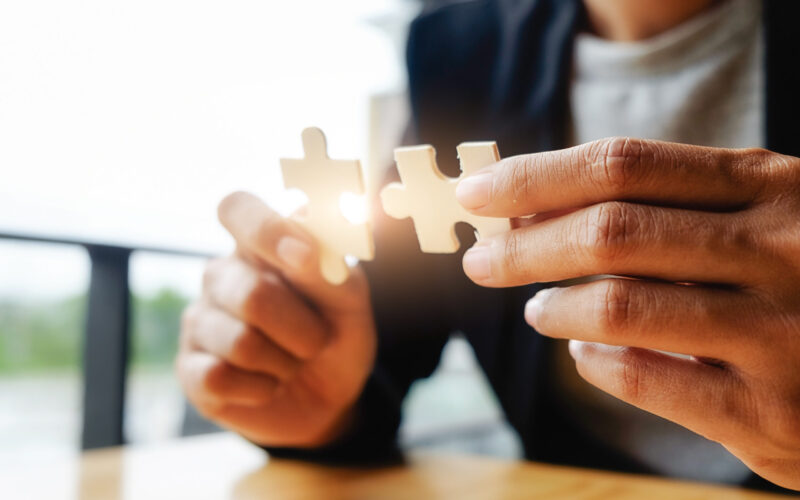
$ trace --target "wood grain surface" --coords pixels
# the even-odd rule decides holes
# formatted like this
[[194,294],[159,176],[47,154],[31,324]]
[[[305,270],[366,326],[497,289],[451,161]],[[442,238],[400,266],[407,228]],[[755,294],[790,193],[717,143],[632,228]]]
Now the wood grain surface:
[[179,440],[156,446],[127,447],[89,452],[71,457],[22,457],[15,464],[4,464],[0,472],[0,499],[152,500],[157,499],[269,500],[308,499],[539,499],[735,499],[748,500],[786,497],[700,484],[678,482],[646,477],[472,456],[413,453],[407,465],[372,470],[320,466],[297,461],[270,459],[258,448],[231,434],[217,434]]

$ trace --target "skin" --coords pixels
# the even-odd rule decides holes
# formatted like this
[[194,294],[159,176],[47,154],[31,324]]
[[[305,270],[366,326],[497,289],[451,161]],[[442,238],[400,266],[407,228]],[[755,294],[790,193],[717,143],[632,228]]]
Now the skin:
[[235,192],[219,203],[219,219],[236,240],[238,249],[232,256],[209,262],[205,272],[202,299],[184,311],[176,370],[187,397],[203,415],[259,444],[273,446],[313,447],[328,443],[347,426],[350,410],[374,364],[376,336],[366,279],[361,269],[354,269],[347,282],[338,287],[328,284],[319,273],[317,251],[313,239],[291,220],[282,218],[253,195]]
[[610,40],[625,42],[640,40],[651,37],[669,29],[689,19],[718,2],[717,0],[584,0],[585,6],[592,29],[597,35]]
[[[800,342],[800,161],[760,150],[732,151],[616,138],[564,151],[510,158],[481,172],[491,188],[476,205],[477,175],[463,182],[458,191],[464,204],[482,215],[519,218],[512,232],[480,243],[465,255],[464,271],[480,285],[498,287],[600,274],[627,276],[540,293],[529,303],[524,316],[539,331],[552,337],[574,339],[569,346],[580,374],[601,389],[722,443],[762,476],[786,487],[800,488],[800,381],[797,376]],[[366,279],[357,267],[345,284],[333,288],[318,274],[315,241],[293,221],[279,216],[251,194],[233,193],[219,204],[219,218],[238,243],[235,254],[208,264],[201,299],[184,312],[176,371],[189,400],[207,417],[264,446],[317,447],[333,441],[349,425],[352,408],[374,364],[376,336]],[[657,34],[708,7],[712,0],[584,0],[595,32],[614,40],[633,40]],[[695,355],[691,361],[657,353],[655,349]]]
[[[544,336],[569,340],[578,373],[591,384],[633,405],[673,421],[723,445],[757,473],[781,486],[800,490],[800,204],[800,160],[759,149],[730,150],[615,137],[561,151],[510,157],[460,182],[457,194],[463,206],[482,216],[521,218],[510,232],[481,240],[464,255],[463,268],[472,281],[486,287],[504,287],[598,275],[619,276],[540,292],[525,306],[525,320]],[[673,357],[656,350],[691,355],[691,359]]]

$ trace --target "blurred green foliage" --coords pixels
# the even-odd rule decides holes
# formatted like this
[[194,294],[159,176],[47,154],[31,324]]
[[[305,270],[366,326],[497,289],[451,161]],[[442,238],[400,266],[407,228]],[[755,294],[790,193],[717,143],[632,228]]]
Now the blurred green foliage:
[[166,288],[151,296],[142,297],[134,295],[133,299],[132,320],[132,366],[164,366],[171,365],[177,350],[180,319],[183,310],[188,303],[188,299],[172,289]]
[[[75,370],[80,366],[86,307],[86,295],[80,295],[59,300],[36,302],[29,301],[21,302],[9,300],[0,301],[0,374],[10,374],[51,371]],[[163,289],[153,295],[132,297],[131,322],[131,359],[133,367],[149,367],[160,368],[170,366],[176,350],[181,312],[188,302],[185,297],[171,289]]]

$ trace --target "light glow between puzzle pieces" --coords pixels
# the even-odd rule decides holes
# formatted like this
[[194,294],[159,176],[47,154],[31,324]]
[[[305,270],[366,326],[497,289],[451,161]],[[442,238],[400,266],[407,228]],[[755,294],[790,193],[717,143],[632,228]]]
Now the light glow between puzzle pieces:
[[352,224],[356,225],[365,223],[368,219],[369,211],[366,197],[349,192],[341,193],[339,200],[339,208],[341,215]]
[[[362,224],[368,221],[370,212],[366,196],[361,195],[357,195],[351,192],[345,192],[340,195],[338,209],[342,216],[350,223],[355,225]],[[302,217],[309,200],[306,194],[298,189],[285,189],[275,208],[280,214],[287,217],[293,215]],[[358,258],[352,255],[344,255],[345,261],[349,268],[357,266],[360,261]],[[336,211],[336,206],[331,208]]]
[[[368,221],[369,217],[369,209],[366,196],[361,195],[357,195],[351,192],[345,192],[340,195],[338,209],[340,214],[350,223],[354,225],[362,224]],[[276,209],[281,215],[286,216],[295,215],[302,216],[309,201],[308,197],[305,193],[298,189],[288,189],[283,192],[281,197],[276,204]],[[337,206],[330,209],[336,210]]]
[[[352,224],[344,215],[339,207],[342,194],[346,192],[364,193],[363,170],[358,160],[330,159],[324,134],[319,128],[308,127],[301,134],[304,153],[303,158],[284,158],[280,160],[282,174],[285,188],[300,188],[307,196],[309,200],[305,213],[296,220],[319,241],[319,261],[321,274],[330,283],[336,285],[343,283],[349,274],[344,256],[351,254],[363,260],[370,260],[375,256],[371,228],[368,221],[361,224]],[[348,208],[348,215],[356,218],[358,210]],[[346,201],[345,206],[358,205]]]

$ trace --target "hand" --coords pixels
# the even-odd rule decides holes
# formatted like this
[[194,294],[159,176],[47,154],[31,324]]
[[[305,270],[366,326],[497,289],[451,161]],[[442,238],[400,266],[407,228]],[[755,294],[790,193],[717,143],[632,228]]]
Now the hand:
[[360,269],[354,269],[348,281],[340,286],[329,285],[319,273],[315,241],[295,223],[276,214],[254,196],[236,192],[224,199],[219,206],[219,219],[237,241],[238,251],[232,256],[211,261],[206,268],[202,299],[187,308],[184,314],[176,370],[187,396],[203,415],[263,446],[316,447],[331,441],[345,428],[350,409],[360,393],[374,362],[376,337],[366,279]]
[[[595,275],[616,275],[599,281],[541,291],[526,305],[525,319],[543,335],[568,339],[580,375],[595,386],[629,403],[680,424],[723,445],[756,472],[779,485],[800,490],[800,159],[760,150],[730,150],[621,138],[593,142],[573,149],[508,158],[460,182],[457,194],[462,204],[478,215],[524,218],[507,234],[481,240],[465,254],[462,266],[471,279],[482,286],[501,287]],[[691,360],[663,354],[656,350],[692,355]]]

